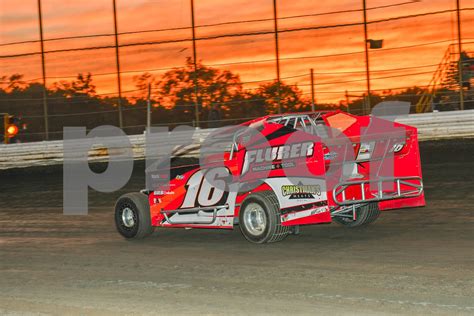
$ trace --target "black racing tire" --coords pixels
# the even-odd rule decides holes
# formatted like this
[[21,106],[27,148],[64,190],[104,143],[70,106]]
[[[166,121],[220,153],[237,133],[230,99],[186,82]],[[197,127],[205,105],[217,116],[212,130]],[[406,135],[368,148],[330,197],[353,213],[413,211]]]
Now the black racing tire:
[[342,217],[334,217],[332,220],[344,226],[349,227],[355,227],[364,226],[369,224],[375,221],[379,216],[381,212],[380,211],[377,203],[370,203],[360,207],[356,211],[356,218],[355,222],[352,218]]
[[115,207],[115,222],[117,230],[122,236],[128,239],[142,239],[152,234],[154,229],[151,223],[150,211],[148,198],[145,194],[137,192],[122,195],[117,201]]
[[[239,215],[239,223],[240,229],[244,237],[250,242],[259,244],[277,242],[283,240],[291,231],[291,227],[281,225],[281,219],[280,206],[276,195],[271,191],[264,191],[254,193],[245,198],[240,208]],[[257,221],[257,217],[259,218],[259,222],[264,224],[264,226],[254,225]],[[253,214],[261,214],[260,218],[259,216]]]

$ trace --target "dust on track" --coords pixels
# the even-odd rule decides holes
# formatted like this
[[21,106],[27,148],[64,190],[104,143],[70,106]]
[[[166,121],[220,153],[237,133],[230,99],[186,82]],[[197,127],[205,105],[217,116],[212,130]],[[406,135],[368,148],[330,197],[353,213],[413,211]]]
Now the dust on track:
[[115,230],[113,220],[113,204],[116,198],[125,192],[140,190],[144,186],[143,163],[137,162],[133,177],[124,189],[109,194],[90,192],[90,214],[86,216],[62,216],[62,167],[35,168],[5,171],[0,173],[0,287],[0,314],[86,314],[91,315],[118,314],[315,314],[474,314],[474,163],[474,139],[451,141],[423,142],[421,148],[427,207],[386,212],[372,225],[358,229],[346,229],[335,224],[303,227],[300,236],[291,236],[282,242],[268,245],[254,245],[246,242],[237,229],[233,231],[158,229],[151,238],[136,242],[123,240]]

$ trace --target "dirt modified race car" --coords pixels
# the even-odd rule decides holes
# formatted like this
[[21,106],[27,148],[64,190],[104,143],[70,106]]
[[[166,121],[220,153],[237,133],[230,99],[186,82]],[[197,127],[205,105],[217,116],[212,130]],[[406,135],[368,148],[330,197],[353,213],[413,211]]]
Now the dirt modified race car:
[[238,224],[245,239],[256,244],[279,241],[291,234],[298,234],[300,225],[336,222],[350,228],[365,225],[375,221],[382,211],[408,207],[425,206],[416,128],[370,116],[357,116],[339,111],[265,116],[219,132],[208,137],[212,150],[201,148],[200,162],[172,168],[167,183],[156,184],[153,189],[124,195],[118,199],[115,208],[115,221],[119,233],[127,238],[142,238],[151,234],[155,227],[206,228],[231,229]]

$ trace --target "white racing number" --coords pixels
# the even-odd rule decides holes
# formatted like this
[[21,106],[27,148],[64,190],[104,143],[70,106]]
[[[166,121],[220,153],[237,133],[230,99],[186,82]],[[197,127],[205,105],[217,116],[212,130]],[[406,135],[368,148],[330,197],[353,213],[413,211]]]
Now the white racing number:
[[229,169],[221,167],[207,170],[199,170],[190,177],[186,185],[186,194],[183,202],[180,208],[189,208],[202,206],[203,207],[213,206],[224,203],[222,201],[229,195],[226,193],[227,184],[225,180],[230,174]]

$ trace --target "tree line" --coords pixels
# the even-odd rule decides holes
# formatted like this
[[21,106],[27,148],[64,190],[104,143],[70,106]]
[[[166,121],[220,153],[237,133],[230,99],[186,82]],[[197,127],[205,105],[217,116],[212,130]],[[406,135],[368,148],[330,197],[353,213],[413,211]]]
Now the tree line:
[[[170,70],[158,77],[148,72],[134,77],[137,90],[133,97],[125,97],[121,99],[125,132],[129,134],[142,133],[146,122],[146,108],[149,84],[151,88],[152,114],[152,124],[159,124],[173,126],[186,123],[191,124],[195,117],[195,104],[198,103],[201,127],[207,127],[208,112],[214,105],[218,106],[224,124],[237,124],[248,119],[278,112],[278,95],[283,112],[311,111],[311,96],[303,93],[298,86],[281,82],[279,94],[277,81],[263,83],[252,89],[244,89],[239,76],[230,71],[206,66],[201,63],[197,64],[196,72],[191,59],[188,57],[184,66]],[[103,124],[118,125],[118,115],[117,110],[118,98],[114,96],[97,94],[92,73],[79,73],[74,80],[55,82],[46,88],[50,134],[50,139],[61,139],[63,126],[85,126],[90,129]],[[24,76],[19,73],[8,76],[0,76],[0,111],[23,117],[23,121],[28,127],[23,136],[24,141],[41,140],[44,132],[43,103],[43,86],[37,82],[30,83],[24,80]],[[371,104],[375,105],[383,100],[398,100],[416,103],[423,90],[416,86],[396,93],[389,90],[371,96]],[[316,110],[342,109],[346,111],[348,105],[351,112],[358,114],[363,107],[364,97],[356,97],[347,102],[316,104]],[[196,81],[198,86],[197,95],[195,88]]]

